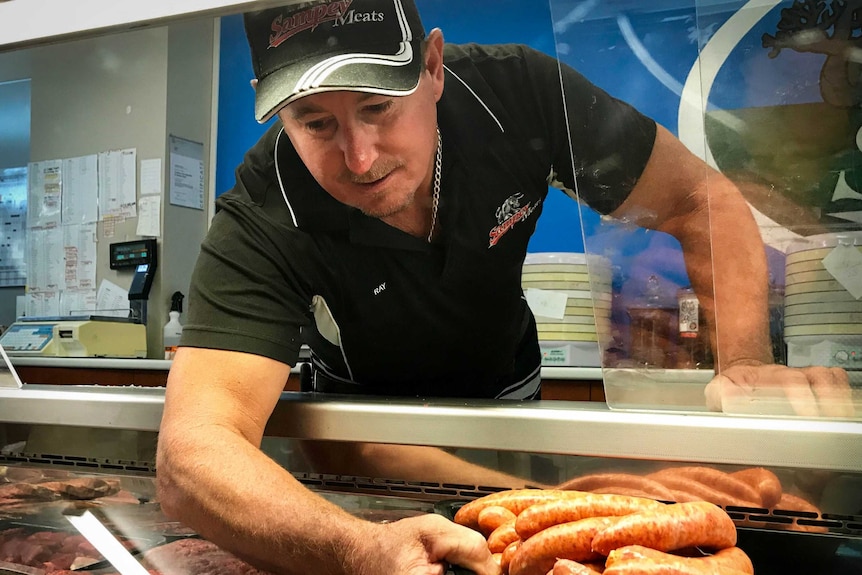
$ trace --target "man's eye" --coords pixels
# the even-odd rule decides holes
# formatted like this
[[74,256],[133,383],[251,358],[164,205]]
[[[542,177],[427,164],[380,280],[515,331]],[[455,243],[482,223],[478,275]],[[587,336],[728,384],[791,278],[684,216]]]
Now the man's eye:
[[323,119],[321,120],[316,120],[305,123],[305,129],[311,132],[317,133],[318,132],[322,132],[331,127],[332,121]]
[[378,114],[387,111],[393,104],[392,100],[388,100],[378,104],[369,105],[365,108],[367,112]]

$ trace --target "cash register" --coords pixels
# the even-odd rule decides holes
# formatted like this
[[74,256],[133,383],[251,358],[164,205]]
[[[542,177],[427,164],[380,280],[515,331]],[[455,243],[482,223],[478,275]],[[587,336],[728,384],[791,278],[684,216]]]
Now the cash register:
[[92,357],[143,358],[147,357],[146,326],[129,318],[89,315],[65,316],[21,318],[10,326],[0,339],[0,344],[9,356],[60,357]]
[[21,317],[0,336],[0,344],[9,356],[147,358],[146,315],[147,301],[156,267],[156,239],[142,239],[110,244],[110,268],[114,270],[134,270],[128,295],[130,305],[128,317],[120,317],[92,314],[46,317]]

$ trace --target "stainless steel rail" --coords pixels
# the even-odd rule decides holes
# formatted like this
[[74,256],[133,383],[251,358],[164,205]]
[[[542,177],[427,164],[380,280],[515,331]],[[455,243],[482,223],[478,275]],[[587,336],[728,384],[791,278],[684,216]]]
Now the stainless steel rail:
[[[862,472],[862,422],[819,419],[748,417],[719,414],[612,411],[599,403],[548,401],[525,403],[486,401],[435,401],[327,396],[285,392],[270,421],[272,434],[291,438],[390,443],[667,461],[682,461],[792,467],[838,471]],[[52,386],[28,385],[21,389],[0,390],[0,422],[78,426],[148,431],[158,431],[164,400],[164,389],[90,386]]]

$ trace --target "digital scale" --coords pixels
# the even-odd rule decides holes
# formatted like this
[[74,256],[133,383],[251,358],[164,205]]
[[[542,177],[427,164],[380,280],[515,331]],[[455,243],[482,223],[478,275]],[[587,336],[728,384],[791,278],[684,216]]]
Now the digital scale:
[[0,338],[0,346],[11,356],[60,357],[90,357],[143,358],[147,357],[146,326],[129,318],[84,315],[76,316],[22,318],[12,324]]
[[128,295],[130,305],[128,317],[104,316],[90,314],[80,315],[41,317],[23,317],[11,325],[0,337],[0,345],[11,356],[66,357],[147,358],[146,320],[147,316],[147,301],[157,265],[157,244],[155,239],[150,238],[109,244],[109,268],[115,270],[134,272]]
[[135,270],[128,293],[128,298],[130,302],[130,316],[143,324],[147,324],[147,302],[157,266],[157,244],[155,239],[150,238],[109,244],[109,269],[122,271]]

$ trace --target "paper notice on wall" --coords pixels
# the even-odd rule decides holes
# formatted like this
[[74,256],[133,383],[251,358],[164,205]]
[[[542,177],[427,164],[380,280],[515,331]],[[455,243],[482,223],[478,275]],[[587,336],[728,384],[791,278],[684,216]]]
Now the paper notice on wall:
[[62,160],[52,160],[29,164],[28,197],[28,216],[27,221],[30,228],[36,227],[59,226],[61,222],[62,212],[61,208],[62,194]]
[[142,196],[139,200],[139,204],[138,219],[136,233],[139,236],[160,237],[160,226],[161,196]]
[[68,290],[61,293],[60,302],[60,315],[67,316],[94,315],[97,309],[97,291],[95,288],[88,290]]
[[170,204],[202,210],[204,209],[204,166],[203,157],[204,147],[202,143],[195,142],[174,136],[170,136]]
[[116,217],[127,218],[136,216],[137,168],[136,149],[127,149],[100,153],[98,159],[99,185],[99,217],[103,219],[110,217]]
[[59,296],[59,292],[28,292],[27,311],[26,315],[31,318],[36,317],[55,317],[60,315]]
[[27,198],[28,194],[26,169],[22,168],[15,169],[0,169],[0,286],[26,286],[27,274],[26,258],[27,254]]
[[62,220],[63,224],[84,224],[98,221],[99,176],[98,171],[98,155],[91,155],[63,160]]
[[65,284],[63,238],[62,228],[58,227],[32,228],[28,231],[28,268],[27,285],[28,291],[39,292],[51,292],[61,290]]
[[162,163],[160,158],[154,159],[140,160],[140,196],[155,195],[161,195],[162,191]]
[[128,296],[128,291],[113,283],[108,280],[102,280],[99,286],[97,296],[97,313],[101,315],[117,317],[128,317],[130,308]]
[[96,290],[97,231],[95,223],[87,224],[67,225],[63,227],[64,237],[64,285],[66,290]]

